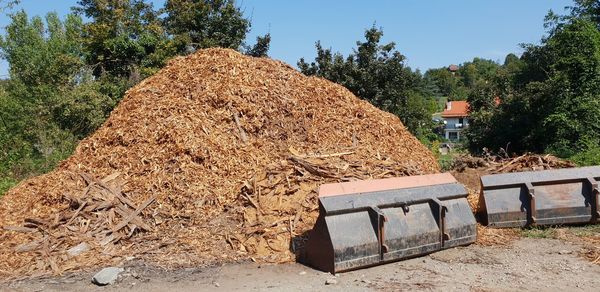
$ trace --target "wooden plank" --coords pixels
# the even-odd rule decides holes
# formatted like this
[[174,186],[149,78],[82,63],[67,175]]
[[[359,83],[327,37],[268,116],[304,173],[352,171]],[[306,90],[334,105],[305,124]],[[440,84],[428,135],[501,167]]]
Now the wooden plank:
[[27,218],[23,220],[27,223],[29,223],[34,224],[38,226],[49,226],[50,224],[50,223],[44,220],[36,218]]
[[15,252],[19,253],[23,252],[27,252],[32,251],[38,249],[40,245],[40,241],[32,241],[32,242],[21,244],[14,248]]
[[112,232],[115,232],[126,226],[132,220],[137,216],[147,207],[157,198],[153,196],[148,199],[139,207],[132,213],[121,221],[119,224],[112,229]]
[[107,183],[114,180],[115,179],[122,174],[120,172],[116,172],[100,180],[104,183]]
[[37,231],[39,229],[33,228],[24,227],[18,226],[3,226],[3,229],[9,231],[19,232],[26,233],[32,233]]
[[88,186],[92,184],[93,182],[93,181],[90,175],[86,173],[82,172],[79,172],[79,174],[84,181],[85,181]]
[[[147,231],[149,231],[153,230],[153,228],[142,220],[139,216],[135,216],[131,221],[133,223],[138,226],[138,227]],[[120,215],[125,218],[129,216],[129,212],[128,208],[122,205],[115,207],[115,211]]]
[[235,123],[237,127],[239,132],[240,138],[244,143],[247,143],[248,141],[248,137],[245,131],[242,126],[240,121],[238,112],[234,109],[232,105],[230,103],[229,107],[232,113],[233,118]]
[[65,224],[66,225],[68,225],[72,223],[72,222],[77,216],[81,211],[87,204],[87,201],[84,201],[71,217]]

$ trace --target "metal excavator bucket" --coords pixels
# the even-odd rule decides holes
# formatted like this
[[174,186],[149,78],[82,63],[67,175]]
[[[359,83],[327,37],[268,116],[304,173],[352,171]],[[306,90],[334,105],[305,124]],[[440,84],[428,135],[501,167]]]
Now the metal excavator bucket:
[[482,185],[479,203],[479,214],[483,224],[493,227],[521,227],[531,225],[547,225],[593,223],[598,221],[600,208],[600,201],[598,189],[598,181],[600,177],[600,166],[514,173],[481,176],[481,185]]
[[426,254],[443,249],[473,243],[476,239],[476,221],[467,200],[467,191],[451,174],[439,174],[321,185],[319,191],[319,216],[313,229],[310,233],[302,261],[318,269],[333,273],[361,268]]

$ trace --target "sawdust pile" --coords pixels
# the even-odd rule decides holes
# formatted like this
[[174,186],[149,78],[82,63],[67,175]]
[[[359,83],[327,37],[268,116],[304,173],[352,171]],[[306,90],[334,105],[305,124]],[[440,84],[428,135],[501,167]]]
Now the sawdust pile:
[[259,261],[280,262],[294,260],[294,253],[300,250],[318,214],[316,188],[323,183],[439,172],[439,168],[432,154],[407,131],[397,117],[379,110],[356,97],[343,87],[319,78],[307,77],[282,62],[246,57],[232,50],[208,49],[189,56],[174,59],[161,71],[130,90],[102,127],[78,146],[74,154],[51,173],[25,181],[8,192],[0,202],[0,276],[56,274],[101,264],[120,264],[138,258],[166,267],[219,263],[250,259]]

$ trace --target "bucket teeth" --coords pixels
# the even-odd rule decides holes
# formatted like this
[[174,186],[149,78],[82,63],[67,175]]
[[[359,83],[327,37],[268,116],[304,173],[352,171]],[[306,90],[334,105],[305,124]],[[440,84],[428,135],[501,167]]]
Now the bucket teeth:
[[597,222],[600,216],[600,199],[598,189],[598,180],[600,180],[600,166],[538,171],[481,176],[481,191],[479,203],[479,215],[485,225],[492,227],[522,227],[534,225],[554,225],[592,223]]
[[319,189],[319,216],[307,242],[303,262],[322,270],[333,273],[366,267],[426,254],[443,249],[473,243],[476,239],[476,222],[467,200],[467,190],[449,174],[428,175],[324,185]]

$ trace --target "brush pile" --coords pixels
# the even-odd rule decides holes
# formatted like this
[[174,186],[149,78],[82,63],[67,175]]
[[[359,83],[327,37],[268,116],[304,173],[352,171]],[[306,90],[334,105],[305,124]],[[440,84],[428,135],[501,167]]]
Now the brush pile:
[[499,159],[493,163],[491,167],[487,170],[491,173],[507,173],[512,172],[533,171],[566,168],[571,168],[576,166],[575,164],[569,161],[561,159],[549,154],[543,155],[527,153],[514,158],[509,158]]
[[102,127],[80,143],[73,155],[48,174],[23,181],[0,199],[0,276],[56,274],[98,265],[114,265],[137,259],[167,268],[248,260],[275,262],[291,261],[302,247],[318,213],[316,189],[323,183],[439,172],[439,168],[432,154],[409,133],[396,116],[383,112],[360,100],[344,88],[323,79],[304,76],[286,64],[268,59],[251,58],[227,49],[207,49],[190,56],[175,58],[162,70],[130,90]]

